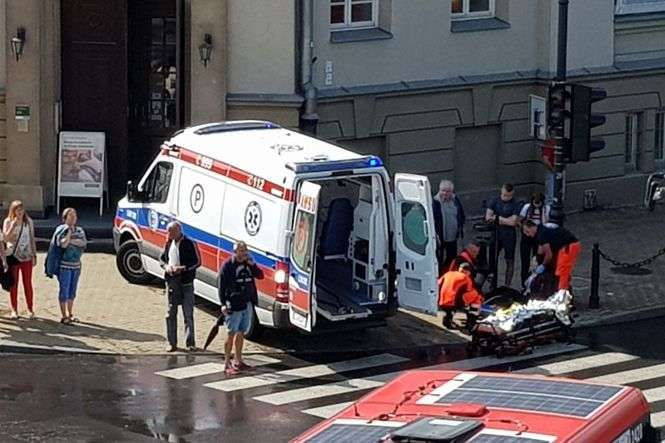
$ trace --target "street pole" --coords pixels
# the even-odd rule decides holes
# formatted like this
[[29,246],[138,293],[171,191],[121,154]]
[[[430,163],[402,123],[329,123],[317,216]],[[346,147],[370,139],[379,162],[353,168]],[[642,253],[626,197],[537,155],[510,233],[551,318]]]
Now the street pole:
[[[554,137],[556,142],[555,151],[555,160],[554,164],[555,170],[554,195],[554,201],[551,210],[550,219],[561,227],[564,222],[563,189],[565,165],[564,158],[564,133],[557,133]],[[556,82],[566,82],[567,60],[567,41],[568,19],[568,8],[569,0],[559,0],[558,33],[557,64]]]

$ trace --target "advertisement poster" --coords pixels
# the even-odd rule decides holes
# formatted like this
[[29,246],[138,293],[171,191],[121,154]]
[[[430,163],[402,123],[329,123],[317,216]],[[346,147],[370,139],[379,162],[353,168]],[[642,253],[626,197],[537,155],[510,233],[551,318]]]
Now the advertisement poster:
[[59,173],[58,180],[59,196],[102,198],[105,181],[105,170],[104,166],[105,158],[105,134],[101,132],[82,132],[64,131],[60,133],[59,146]]

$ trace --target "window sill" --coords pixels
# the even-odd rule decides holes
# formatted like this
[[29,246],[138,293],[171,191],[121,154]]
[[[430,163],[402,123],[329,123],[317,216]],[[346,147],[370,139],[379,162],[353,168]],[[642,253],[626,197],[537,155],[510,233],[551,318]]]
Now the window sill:
[[493,18],[465,19],[451,20],[451,32],[455,33],[468,32],[476,32],[492,30],[507,29],[511,27],[510,23],[495,17]]
[[373,28],[369,29],[349,29],[330,31],[330,43],[343,43],[364,41],[383,40],[393,38],[393,34],[387,31],[377,28]]
[[629,23],[649,21],[656,20],[661,20],[665,19],[665,12],[653,12],[649,13],[641,13],[621,14],[617,14],[614,19],[615,23]]

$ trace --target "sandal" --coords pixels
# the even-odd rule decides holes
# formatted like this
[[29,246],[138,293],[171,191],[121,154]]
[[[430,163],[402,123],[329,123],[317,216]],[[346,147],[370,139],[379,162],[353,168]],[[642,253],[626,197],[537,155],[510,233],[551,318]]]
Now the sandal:
[[36,319],[35,318],[35,316],[34,312],[29,312],[28,317],[26,317],[30,320]]
[[237,370],[248,370],[252,369],[252,366],[245,364],[247,363],[241,362],[236,362],[238,361],[234,362],[234,365]]
[[224,371],[226,375],[236,375],[240,372],[238,370],[231,365],[232,366],[226,367]]
[[76,317],[72,316],[71,316],[69,318],[69,322],[72,323],[76,323],[81,321]]
[[13,320],[15,320],[19,319],[18,313],[14,311],[12,311],[9,318]]
[[61,317],[60,323],[65,325],[69,325],[70,323],[70,321],[68,317],[63,317],[62,319]]

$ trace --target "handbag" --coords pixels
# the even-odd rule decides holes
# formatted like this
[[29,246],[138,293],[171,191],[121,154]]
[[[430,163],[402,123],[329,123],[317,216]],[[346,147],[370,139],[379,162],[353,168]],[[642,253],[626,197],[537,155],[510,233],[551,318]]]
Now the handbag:
[[0,266],[0,285],[4,290],[9,291],[12,286],[14,285],[14,279],[9,269],[5,272],[4,267]]
[[11,255],[7,256],[6,259],[9,268],[10,268],[15,265],[19,264],[19,261],[15,256],[16,249],[20,240],[25,223],[26,222],[22,222],[21,225],[14,249]]

